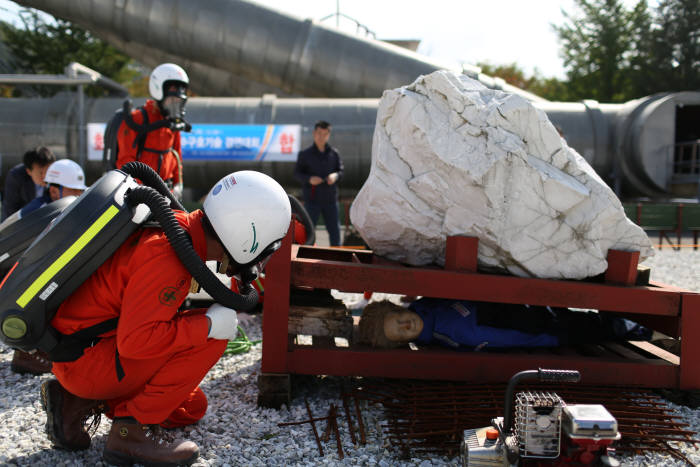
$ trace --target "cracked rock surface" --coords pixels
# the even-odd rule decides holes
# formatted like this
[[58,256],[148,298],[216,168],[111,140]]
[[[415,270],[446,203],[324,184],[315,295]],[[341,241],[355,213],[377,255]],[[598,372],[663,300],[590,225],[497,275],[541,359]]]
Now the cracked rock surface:
[[350,208],[351,221],[367,243],[377,254],[413,265],[444,264],[445,238],[454,234],[479,237],[479,267],[529,277],[581,279],[603,273],[607,268],[607,251],[611,249],[640,252],[640,262],[654,253],[645,232],[627,218],[619,199],[584,159],[561,138],[545,113],[518,96],[488,88],[465,76],[446,71],[437,71],[401,88],[385,91],[379,105],[372,147],[372,163],[369,176]]

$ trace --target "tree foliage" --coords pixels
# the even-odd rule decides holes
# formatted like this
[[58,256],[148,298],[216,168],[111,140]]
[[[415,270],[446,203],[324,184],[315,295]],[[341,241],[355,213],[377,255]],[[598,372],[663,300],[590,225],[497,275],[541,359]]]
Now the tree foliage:
[[650,56],[652,65],[651,69],[655,74],[654,78],[664,80],[663,84],[666,90],[679,91],[683,90],[700,89],[700,0],[661,0],[655,12],[655,23],[652,32]]
[[501,78],[509,84],[530,92],[546,99],[554,101],[563,101],[568,100],[568,90],[565,83],[555,78],[543,78],[537,70],[530,76],[526,75],[525,71],[515,63],[496,65],[486,62],[479,62],[478,65],[483,73],[488,75]]
[[690,90],[700,89],[700,0],[661,0],[657,8],[650,10],[646,0],[641,0],[629,11],[620,0],[575,0],[577,11],[574,15],[564,11],[565,24],[553,27],[558,34],[562,49],[562,56],[567,75],[567,87],[573,99],[593,98],[603,102],[621,102],[659,92]]
[[[72,62],[77,62],[89,67],[118,82],[130,83],[139,77],[138,65],[133,62],[131,58],[123,54],[112,46],[72,23],[60,19],[56,19],[32,9],[22,9],[19,14],[22,25],[18,27],[6,22],[0,22],[0,36],[11,55],[15,72],[34,74],[63,74],[66,66]],[[62,89],[57,86],[32,86],[30,91],[17,86],[14,90],[14,95],[30,94],[51,95]],[[87,90],[88,95],[99,96],[105,92],[102,88],[91,86]]]

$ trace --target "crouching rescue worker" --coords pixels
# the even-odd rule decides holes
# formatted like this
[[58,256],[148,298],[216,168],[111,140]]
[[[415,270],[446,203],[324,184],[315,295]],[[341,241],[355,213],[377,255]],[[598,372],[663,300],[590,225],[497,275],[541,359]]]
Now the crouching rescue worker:
[[[144,227],[132,234],[59,308],[51,323],[60,333],[70,334],[112,318],[118,318],[117,329],[102,334],[76,361],[53,363],[54,379],[44,382],[41,389],[42,403],[47,414],[46,433],[56,447],[71,450],[87,449],[91,441],[83,423],[89,415],[104,413],[113,420],[102,455],[106,462],[118,464],[189,465],[199,456],[197,444],[184,440],[167,441],[159,435],[160,427],[172,428],[195,423],[205,414],[207,398],[198,384],[222,355],[229,340],[236,338],[238,321],[234,310],[215,303],[210,308],[177,312],[189,292],[192,277],[180,261],[161,229]],[[266,175],[251,171],[241,171],[226,176],[213,187],[205,199],[202,209],[189,213],[175,211],[176,219],[189,236],[194,249],[203,260],[228,261],[228,274],[236,276],[256,265],[260,271],[269,258],[280,246],[290,224],[290,203],[283,187]]]
[[117,136],[118,152],[116,169],[131,161],[139,161],[145,163],[158,173],[177,198],[181,198],[182,192],[181,130],[189,131],[189,126],[184,120],[189,78],[185,71],[178,65],[171,63],[165,63],[156,67],[152,72],[149,79],[149,93],[152,99],[148,99],[143,107],[132,110],[130,115],[126,115],[119,128]]

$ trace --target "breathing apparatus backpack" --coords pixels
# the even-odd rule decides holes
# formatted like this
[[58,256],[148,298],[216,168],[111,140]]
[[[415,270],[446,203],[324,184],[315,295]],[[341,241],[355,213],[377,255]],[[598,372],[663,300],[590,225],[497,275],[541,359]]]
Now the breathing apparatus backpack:
[[[191,239],[176,220],[170,206],[185,211],[152,168],[140,162],[130,162],[118,170],[109,171],[90,187],[61,213],[29,246],[0,284],[0,339],[9,346],[27,351],[39,349],[47,353],[53,361],[74,361],[103,333],[116,328],[117,318],[111,319],[69,335],[63,335],[50,326],[50,322],[62,302],[69,296],[135,231],[151,219],[157,221],[180,260],[189,272],[217,303],[239,310],[250,310],[259,300],[256,292],[248,283],[240,295],[232,292],[214,275],[193,249]],[[140,179],[145,185],[139,185],[134,178]]]
[[49,224],[55,218],[77,198],[74,196],[67,196],[47,204],[27,214],[21,218],[13,222],[0,226],[0,277],[4,277],[20,256],[34,240]]
[[136,158],[138,162],[143,151],[154,152],[160,155],[159,164],[155,171],[159,173],[163,155],[172,151],[178,161],[180,185],[182,183],[182,163],[181,156],[171,148],[163,150],[144,147],[148,132],[167,127],[174,131],[191,131],[191,125],[183,119],[176,120],[165,118],[155,122],[149,122],[148,114],[144,106],[137,107],[142,116],[142,124],[136,123],[132,117],[132,100],[126,99],[123,104],[122,108],[117,110],[107,124],[104,133],[103,168],[105,172],[116,168],[119,151],[118,142],[118,131],[124,121],[130,129],[137,133],[135,141],[137,149]]

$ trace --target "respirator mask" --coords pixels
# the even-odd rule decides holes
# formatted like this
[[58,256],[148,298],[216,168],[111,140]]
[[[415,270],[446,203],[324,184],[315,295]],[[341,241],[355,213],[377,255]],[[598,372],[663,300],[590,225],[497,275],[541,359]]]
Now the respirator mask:
[[165,117],[177,122],[184,119],[186,102],[187,102],[187,87],[182,83],[177,83],[175,84],[170,84],[165,91],[164,97],[160,104],[161,111]]

